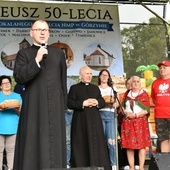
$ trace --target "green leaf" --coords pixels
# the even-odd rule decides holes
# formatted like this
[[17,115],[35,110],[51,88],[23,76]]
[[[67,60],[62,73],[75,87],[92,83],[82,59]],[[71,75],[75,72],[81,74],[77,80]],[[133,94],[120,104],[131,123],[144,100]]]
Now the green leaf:
[[159,70],[158,66],[153,64],[154,65],[150,65],[150,69],[153,70]]
[[147,67],[143,65],[142,65],[138,67],[137,66],[136,72],[142,71],[146,71],[147,69]]
[[144,72],[145,71],[158,70],[159,70],[158,66],[153,64],[154,65],[150,65],[144,66],[146,65],[142,65],[138,67],[137,66],[136,72],[143,71]]
[[153,80],[153,78],[149,78],[151,79],[147,79],[146,82],[146,87],[150,86],[152,84]]

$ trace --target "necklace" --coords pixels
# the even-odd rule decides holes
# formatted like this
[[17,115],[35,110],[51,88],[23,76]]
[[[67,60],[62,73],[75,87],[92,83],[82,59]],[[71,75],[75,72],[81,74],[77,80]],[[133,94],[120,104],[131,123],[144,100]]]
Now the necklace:
[[131,92],[131,96],[132,98],[136,98],[140,93],[140,91],[138,92],[132,92],[132,89]]

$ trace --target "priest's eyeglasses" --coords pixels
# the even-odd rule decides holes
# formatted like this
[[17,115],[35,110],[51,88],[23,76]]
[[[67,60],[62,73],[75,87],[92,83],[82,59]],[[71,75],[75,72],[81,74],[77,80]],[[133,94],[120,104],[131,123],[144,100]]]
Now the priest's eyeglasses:
[[31,29],[32,31],[36,31],[38,33],[45,32],[43,33],[49,32],[49,29]]

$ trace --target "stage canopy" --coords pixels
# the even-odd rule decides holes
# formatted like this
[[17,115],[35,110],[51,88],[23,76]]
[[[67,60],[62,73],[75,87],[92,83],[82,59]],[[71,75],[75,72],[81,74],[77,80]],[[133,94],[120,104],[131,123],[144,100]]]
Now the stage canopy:
[[[150,4],[155,5],[153,4],[157,5],[160,4],[160,5],[168,2],[170,0],[140,0],[142,1],[138,0],[127,0],[123,1],[119,0],[115,1],[117,0],[63,0],[61,1],[72,2],[83,2],[98,3],[121,3],[119,4],[124,3],[122,4],[136,3],[134,4],[139,3]],[[52,0],[55,1],[59,1],[57,0]],[[45,0],[47,1],[49,0]]]

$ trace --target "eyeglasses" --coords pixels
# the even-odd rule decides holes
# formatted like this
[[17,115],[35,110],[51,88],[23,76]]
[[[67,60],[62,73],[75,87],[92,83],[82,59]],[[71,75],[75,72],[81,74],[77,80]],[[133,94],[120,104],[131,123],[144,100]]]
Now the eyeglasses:
[[45,32],[49,32],[49,29],[32,29],[30,30],[35,31],[39,33],[43,32],[47,33]]
[[104,77],[109,77],[109,75],[103,74],[100,75]]
[[3,82],[5,83],[1,83],[1,85],[7,85],[11,83],[9,82]]

